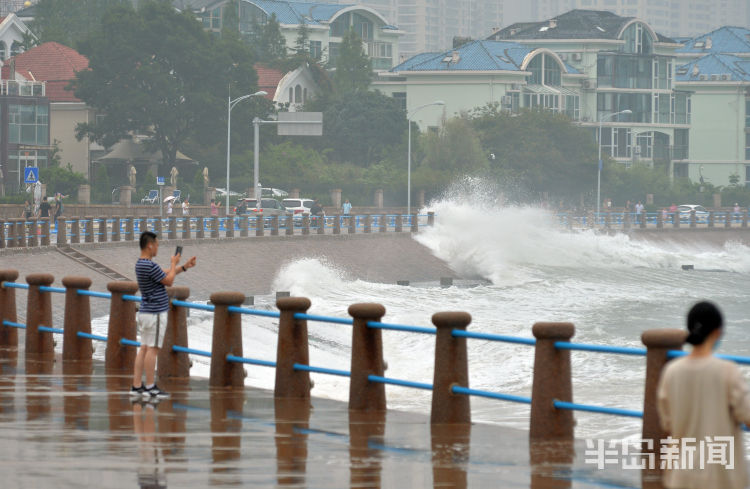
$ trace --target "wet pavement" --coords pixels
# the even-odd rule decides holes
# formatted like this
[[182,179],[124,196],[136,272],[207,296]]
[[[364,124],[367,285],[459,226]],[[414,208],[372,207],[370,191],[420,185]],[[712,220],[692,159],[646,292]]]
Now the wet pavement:
[[[173,395],[157,404],[130,402],[128,374],[105,373],[103,364],[63,364],[61,360],[40,362],[16,356],[16,351],[0,350],[0,471],[3,488],[160,488],[169,487],[420,488],[527,487],[537,489],[641,487],[642,472],[612,468],[601,470],[586,461],[584,442],[569,445],[552,443],[530,447],[527,432],[489,425],[431,427],[428,416],[405,412],[349,413],[346,403],[314,398],[310,402],[297,400],[275,400],[269,391],[247,388],[238,391],[209,389],[207,379],[193,378],[183,382],[159,383]],[[658,483],[642,487],[660,488]]]

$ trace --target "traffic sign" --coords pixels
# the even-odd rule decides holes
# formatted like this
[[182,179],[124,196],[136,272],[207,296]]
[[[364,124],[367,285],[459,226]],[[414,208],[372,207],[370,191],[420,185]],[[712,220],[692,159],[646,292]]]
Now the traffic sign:
[[161,177],[157,176],[157,185],[160,186],[164,186],[165,184],[165,177]]
[[277,134],[281,136],[322,136],[323,132],[323,116],[322,112],[279,112],[277,123]]
[[38,167],[26,167],[24,170],[24,183],[29,184],[33,184],[39,182],[39,171]]

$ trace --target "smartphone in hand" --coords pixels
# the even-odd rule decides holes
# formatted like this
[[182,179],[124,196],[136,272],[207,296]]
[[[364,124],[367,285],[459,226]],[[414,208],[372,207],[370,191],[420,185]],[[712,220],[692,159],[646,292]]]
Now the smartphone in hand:
[[176,248],[175,255],[181,255],[183,247],[181,246],[177,246]]

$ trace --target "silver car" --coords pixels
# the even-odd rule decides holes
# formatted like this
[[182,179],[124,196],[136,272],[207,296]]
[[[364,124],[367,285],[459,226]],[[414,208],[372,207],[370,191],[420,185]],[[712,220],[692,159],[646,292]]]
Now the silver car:
[[[257,200],[254,198],[244,198],[238,200],[237,205],[235,208],[235,213],[239,215],[252,215],[261,213],[265,216],[275,216],[273,215],[285,216],[293,213],[285,208],[286,207],[277,200],[270,198],[262,198],[260,207],[257,206]],[[243,213],[241,209],[244,201],[246,209]]]
[[709,212],[701,205],[684,204],[678,206],[678,210],[681,221],[689,221],[691,215],[691,211],[695,210],[696,221],[700,222],[704,221],[708,218]]

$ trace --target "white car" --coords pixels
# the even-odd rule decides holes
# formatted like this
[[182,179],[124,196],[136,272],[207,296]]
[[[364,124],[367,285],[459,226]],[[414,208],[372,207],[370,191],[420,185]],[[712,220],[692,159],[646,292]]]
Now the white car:
[[684,204],[678,206],[678,210],[681,221],[689,221],[691,215],[691,211],[695,210],[696,220],[697,222],[704,221],[708,218],[709,212],[701,205]]
[[282,201],[283,206],[289,211],[292,211],[295,216],[310,216],[310,210],[314,202],[314,199],[300,198],[287,198]]

